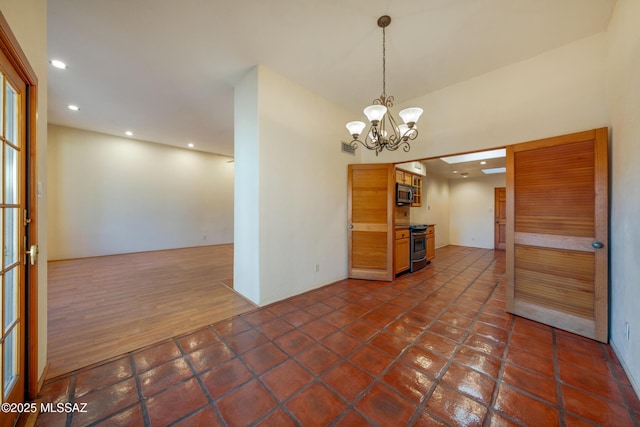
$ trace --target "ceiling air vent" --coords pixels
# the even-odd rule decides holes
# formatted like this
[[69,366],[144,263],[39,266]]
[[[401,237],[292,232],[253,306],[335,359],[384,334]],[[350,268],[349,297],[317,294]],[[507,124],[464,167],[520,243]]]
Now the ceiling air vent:
[[355,152],[356,148],[351,146],[350,144],[343,141],[342,140],[341,147],[342,147],[341,151],[348,154],[353,155],[355,156]]

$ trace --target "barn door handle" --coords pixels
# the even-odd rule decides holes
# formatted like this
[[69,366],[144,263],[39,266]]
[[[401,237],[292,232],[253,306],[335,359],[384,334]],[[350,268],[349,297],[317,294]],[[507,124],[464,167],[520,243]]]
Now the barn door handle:
[[598,249],[603,248],[604,246],[603,242],[595,241],[592,243],[592,247]]

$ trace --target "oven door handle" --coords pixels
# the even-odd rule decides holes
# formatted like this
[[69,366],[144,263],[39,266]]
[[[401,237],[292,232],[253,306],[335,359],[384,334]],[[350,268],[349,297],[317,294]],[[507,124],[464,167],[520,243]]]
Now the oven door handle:
[[414,262],[418,262],[426,260],[426,255],[425,257],[418,259],[413,259],[410,261]]

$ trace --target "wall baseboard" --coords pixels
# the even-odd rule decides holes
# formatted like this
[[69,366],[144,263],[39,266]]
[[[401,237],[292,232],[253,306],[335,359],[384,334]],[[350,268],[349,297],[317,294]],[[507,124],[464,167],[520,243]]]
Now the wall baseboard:
[[627,366],[623,358],[620,357],[621,352],[618,349],[614,341],[610,340],[610,344],[613,350],[617,357],[631,384],[633,389],[640,400],[640,384],[635,380],[633,376],[631,376],[630,371]]

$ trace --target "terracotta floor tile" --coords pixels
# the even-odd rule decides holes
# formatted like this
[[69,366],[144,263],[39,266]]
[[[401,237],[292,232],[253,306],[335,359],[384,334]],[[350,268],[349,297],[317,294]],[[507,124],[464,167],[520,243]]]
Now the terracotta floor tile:
[[541,328],[530,323],[519,322],[515,321],[513,328],[513,332],[525,335],[530,338],[549,343],[553,343],[553,334],[551,328]]
[[138,372],[143,372],[170,360],[180,357],[182,354],[179,348],[173,340],[170,340],[140,351],[133,354],[134,363]]
[[207,347],[205,347],[192,353],[188,356],[197,372],[199,373],[218,364],[227,360],[231,359],[234,355],[230,348],[222,342],[217,342]]
[[351,303],[349,301],[336,295],[333,296],[323,301],[323,303],[332,307],[335,309],[340,309]]
[[499,411],[513,418],[526,425],[532,420],[536,420],[537,425],[552,426],[559,426],[559,413],[556,408],[527,396],[504,384],[499,387],[498,395],[496,399],[495,408]]
[[503,342],[496,341],[474,332],[465,340],[464,344],[467,346],[483,352],[496,357],[501,358],[503,354],[505,346],[505,343]]
[[387,386],[380,384],[376,384],[356,405],[357,409],[378,424],[382,426],[400,425],[407,425],[415,410],[416,406],[409,401],[399,395]]
[[103,421],[101,421],[98,425],[107,427],[111,426],[118,427],[142,427],[145,425],[144,420],[142,409],[140,403],[123,411],[119,412]]
[[304,310],[299,309],[295,311],[287,314],[282,317],[282,318],[294,326],[294,327],[298,328],[305,324],[317,319],[317,317],[310,314]]
[[399,320],[412,326],[423,329],[433,321],[433,317],[424,314],[414,310],[405,314],[399,318]]
[[364,341],[366,341],[379,332],[379,329],[370,324],[363,321],[358,320],[347,326],[344,330]]
[[440,321],[456,327],[465,329],[469,327],[473,321],[470,319],[454,313],[446,312],[438,319]]
[[319,375],[326,371],[336,363],[341,358],[326,347],[318,343],[311,346],[294,356],[294,359],[304,366],[316,375]]
[[467,347],[462,347],[455,356],[454,361],[489,376],[495,380],[498,376],[499,371],[501,364],[500,360],[487,354]]
[[315,320],[304,325],[299,328],[299,330],[312,338],[317,341],[319,341],[338,330],[339,329],[332,325],[321,320]]
[[277,345],[290,355],[294,355],[314,343],[314,340],[309,337],[296,329],[293,331],[282,336],[278,338],[274,341]]
[[450,339],[456,342],[461,342],[461,341],[467,332],[467,330],[439,321],[437,321],[428,328],[430,332]]
[[425,409],[450,425],[463,426],[482,426],[487,413],[487,408],[480,404],[452,389],[439,385],[434,391],[426,403]]
[[582,353],[590,356],[604,359],[605,356],[600,343],[593,340],[563,331],[557,329],[556,336],[556,340],[558,348]]
[[430,332],[426,332],[418,341],[417,345],[446,357],[452,356],[458,344],[458,343],[442,336],[434,334]]
[[496,326],[481,322],[478,321],[474,323],[472,327],[472,331],[477,334],[493,340],[499,342],[503,343],[507,341],[508,336],[508,332],[504,329],[500,328]]
[[213,328],[221,334],[224,337],[235,335],[252,328],[252,325],[247,322],[247,321],[240,317],[235,317],[217,323],[213,325]]
[[563,385],[561,386],[564,403],[566,410],[581,417],[585,418],[601,425],[607,425],[619,427],[629,426],[630,427],[634,425],[630,412],[626,408],[571,387]]
[[325,386],[318,383],[313,383],[312,385],[286,403],[286,407],[302,426],[321,425],[328,425],[333,420],[337,418],[346,408],[345,403]]
[[75,389],[75,396],[80,397],[94,390],[105,387],[118,382],[133,375],[131,364],[129,357],[124,357],[113,361],[90,369],[79,371],[76,378]]
[[357,318],[363,315],[369,311],[370,310],[356,303],[350,303],[346,305],[345,305],[340,308],[340,312],[341,311],[354,317],[355,318]]
[[280,363],[285,360],[289,356],[272,343],[268,343],[247,352],[240,356],[254,373],[258,375]]
[[337,328],[341,328],[350,323],[356,318],[351,315],[347,314],[341,311],[335,311],[322,317],[322,320],[336,327]]
[[298,307],[285,300],[285,301],[278,302],[270,305],[266,307],[274,314],[278,317],[280,317],[297,310]]
[[437,378],[441,375],[448,360],[432,352],[419,347],[410,347],[398,360],[423,372],[424,372],[433,378]]
[[511,364],[507,363],[504,368],[502,381],[514,387],[532,394],[548,402],[553,405],[557,405],[556,383],[554,379],[534,373]]
[[283,320],[279,319],[274,320],[261,325],[257,328],[260,332],[269,338],[274,339],[287,333],[295,329],[291,324]]
[[511,346],[508,347],[507,353],[504,359],[506,362],[535,371],[538,373],[547,377],[553,378],[555,374],[554,367],[554,363],[552,359],[544,358],[526,350]]
[[496,383],[493,379],[467,367],[455,363],[450,365],[441,380],[441,384],[446,384],[460,392],[486,405],[490,405]]
[[342,331],[337,331],[337,332],[327,337],[322,340],[322,344],[323,344],[330,349],[340,356],[343,357],[347,356],[362,344],[361,341]]
[[200,375],[201,380],[207,389],[211,397],[215,399],[221,396],[230,390],[238,386],[247,382],[254,377],[238,357],[233,359],[225,362]]
[[193,378],[185,382],[180,383],[150,398],[146,401],[147,411],[151,425],[167,425],[193,412],[207,404],[208,400],[197,380]]
[[172,427],[192,427],[197,426],[218,427],[222,426],[219,419],[212,406],[206,406],[206,407],[191,415],[172,425]]
[[273,393],[280,401],[284,401],[294,394],[313,380],[313,378],[300,364],[295,361],[290,359],[277,367],[269,371],[262,376],[262,380]]
[[43,386],[40,392],[39,397],[43,399],[43,402],[54,403],[62,402],[63,403],[71,401],[71,376],[67,376],[55,380],[46,382]]
[[185,336],[178,338],[178,342],[183,349],[184,349],[185,353],[190,353],[201,348],[205,347],[220,341],[218,337],[210,328],[207,327],[200,330]]
[[94,391],[80,397],[75,400],[76,403],[87,403],[87,411],[83,413],[73,413],[72,426],[86,426],[98,420],[105,418],[111,414],[133,405],[139,401],[139,397],[137,388],[134,377]]
[[321,378],[324,383],[346,399],[348,401],[352,401],[366,388],[373,382],[374,378],[349,362],[342,362],[325,373]]
[[420,403],[425,396],[435,384],[435,381],[426,374],[414,368],[403,363],[398,362],[393,365],[382,378],[383,382],[392,387],[405,397],[416,403]]
[[370,340],[370,344],[380,350],[385,352],[391,356],[396,357],[411,344],[410,340],[393,335],[387,332],[382,332]]
[[246,426],[259,419],[273,409],[277,405],[276,401],[258,380],[253,380],[216,401],[216,405],[224,421],[227,425],[240,426]]
[[554,348],[552,343],[541,341],[532,337],[513,332],[509,344],[510,347],[515,347],[532,354],[549,359],[553,359],[554,355]]
[[584,369],[603,376],[611,376],[612,374],[608,364],[603,358],[593,356],[579,352],[572,351],[565,348],[558,348],[558,360],[563,363],[575,366],[579,366]]
[[365,426],[370,425],[363,417],[354,411],[348,411],[346,415],[339,420],[335,425],[335,427],[361,427]]
[[378,376],[395,360],[390,356],[368,345],[367,345],[356,351],[349,359],[351,362],[363,369],[374,376]]
[[386,329],[388,332],[393,334],[397,336],[405,338],[411,341],[413,341],[424,331],[421,329],[398,320],[391,323]]
[[624,399],[618,383],[610,376],[602,376],[568,364],[560,363],[559,370],[560,380],[566,384],[579,389],[599,396],[603,398],[614,402],[618,404],[624,404]]
[[244,353],[252,349],[260,346],[264,344],[268,341],[268,338],[261,333],[255,329],[251,329],[240,333],[226,338],[230,346],[239,354]]
[[[422,425],[551,426],[563,423],[566,427],[604,425],[640,426],[640,403],[612,347],[506,313],[505,252],[463,247],[444,247],[426,269],[399,277],[393,283],[347,279],[216,324],[62,377],[46,381],[39,397],[45,402],[74,401],[89,404],[89,414],[69,414],[70,425],[138,426],[161,425],[253,425],[257,426],[330,425]],[[67,414],[47,413],[39,415],[36,426],[67,425]]]
[[167,362],[143,373],[139,375],[139,379],[142,390],[143,397],[149,397],[165,389],[178,382],[186,380],[194,375],[187,361],[183,358],[179,358]]
[[270,414],[263,420],[256,425],[256,427],[261,427],[259,426],[268,427],[275,427],[273,426],[282,427],[296,427],[294,420],[282,410],[278,409]]

